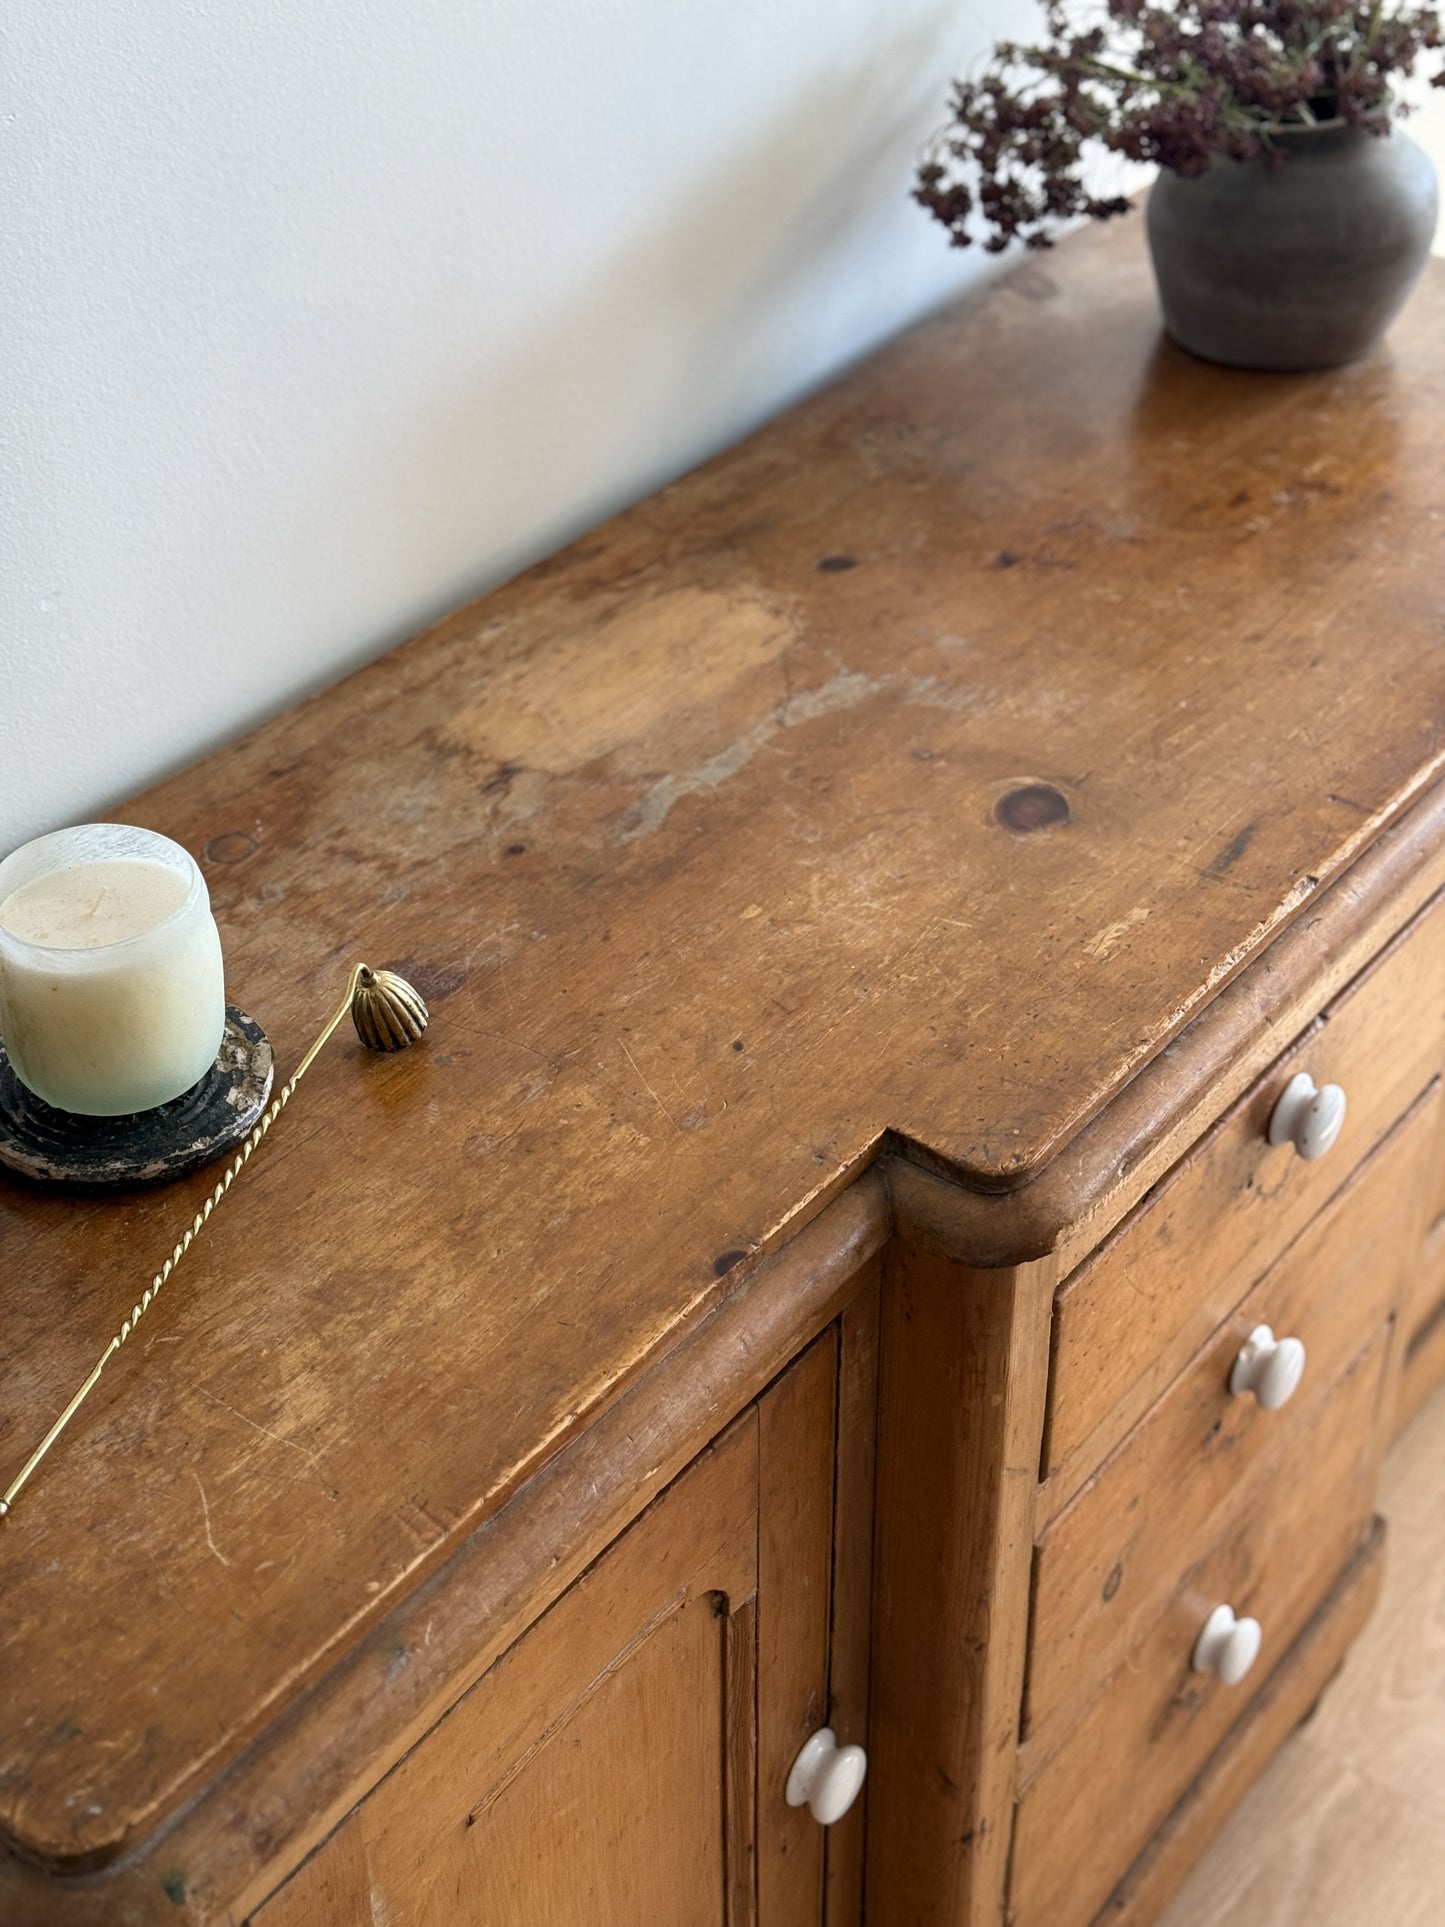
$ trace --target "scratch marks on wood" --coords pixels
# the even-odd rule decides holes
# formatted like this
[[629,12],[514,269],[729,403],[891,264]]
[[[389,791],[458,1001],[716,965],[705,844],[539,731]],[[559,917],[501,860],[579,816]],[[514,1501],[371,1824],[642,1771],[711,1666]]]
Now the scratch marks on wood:
[[193,1388],[211,1403],[218,1406],[264,1437],[301,1455],[314,1468],[318,1466],[320,1455],[317,1451],[308,1449],[260,1424],[202,1387]]
[[223,1565],[229,1567],[231,1562],[215,1543],[211,1528],[209,1506],[199,1474],[191,1467],[191,1475],[196,1483],[201,1502],[206,1540],[210,1550]]
[[1105,961],[1132,930],[1148,919],[1152,911],[1146,906],[1137,906],[1124,917],[1110,924],[1095,934],[1083,947],[1086,954],[1100,961]]
[[621,836],[626,843],[659,829],[676,803],[686,796],[715,790],[750,764],[756,755],[782,732],[859,705],[872,696],[890,695],[904,702],[935,708],[971,708],[976,705],[971,692],[954,689],[940,678],[886,674],[876,677],[859,670],[841,670],[821,685],[793,691],[727,746],[689,771],[660,776],[624,813]]
[[174,1602],[179,1606],[181,1602],[169,1577],[147,1545],[142,1547],[156,1572],[163,1586]]
[[509,1015],[515,1019],[516,1010],[507,975],[505,941],[503,932],[499,930],[496,937],[498,960],[498,971],[508,1008]]
[[637,1076],[657,1106],[675,1130],[682,1134],[682,1127],[673,1116],[642,1072],[626,1043],[619,1038],[620,1048]]

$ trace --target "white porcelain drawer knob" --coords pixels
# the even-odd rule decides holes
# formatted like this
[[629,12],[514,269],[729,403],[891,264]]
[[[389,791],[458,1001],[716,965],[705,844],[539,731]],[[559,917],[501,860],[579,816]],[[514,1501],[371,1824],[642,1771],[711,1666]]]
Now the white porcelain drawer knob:
[[1214,1673],[1224,1685],[1231,1686],[1242,1680],[1252,1668],[1260,1651],[1262,1631],[1259,1621],[1253,1618],[1237,1619],[1231,1606],[1221,1605],[1214,1609],[1198,1637],[1192,1657],[1193,1670]]
[[1306,1349],[1302,1341],[1294,1337],[1276,1339],[1270,1326],[1262,1323],[1253,1329],[1236,1357],[1229,1380],[1230,1393],[1237,1396],[1253,1392],[1260,1406],[1266,1410],[1277,1410],[1290,1399],[1300,1384],[1306,1360]]
[[1293,1077],[1278,1100],[1270,1117],[1267,1134],[1269,1144],[1274,1145],[1292,1142],[1303,1159],[1310,1161],[1322,1157],[1336,1142],[1344,1122],[1347,1105],[1345,1093],[1339,1085],[1329,1084],[1317,1088],[1309,1073],[1300,1072]]
[[791,1768],[786,1785],[787,1804],[796,1807],[806,1804],[817,1821],[828,1826],[842,1817],[853,1804],[863,1784],[867,1763],[864,1749],[856,1745],[838,1746],[833,1729],[826,1727],[813,1734],[800,1751]]

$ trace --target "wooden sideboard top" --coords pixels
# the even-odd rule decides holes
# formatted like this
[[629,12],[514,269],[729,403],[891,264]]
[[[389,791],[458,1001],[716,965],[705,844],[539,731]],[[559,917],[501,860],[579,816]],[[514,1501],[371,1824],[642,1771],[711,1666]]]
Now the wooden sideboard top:
[[[1236,375],[1193,362],[1162,341],[1139,222],[1081,236],[901,340],[841,383],[433,630],[119,811],[203,852],[236,999],[266,1023],[288,1070],[333,1004],[355,957],[404,969],[433,1004],[426,1044],[393,1061],[334,1046],[0,1532],[0,1834],[50,1866],[102,1865],[210,1777],[626,1382],[858,1171],[889,1128],[918,1142],[976,1188],[1025,1182],[1440,771],[1445,682],[1439,554],[1445,506],[1445,270],[1433,270],[1384,349],[1359,367],[1304,378]],[[204,1179],[149,1196],[85,1203],[0,1184],[6,1348],[0,1463],[19,1466],[206,1192]]]

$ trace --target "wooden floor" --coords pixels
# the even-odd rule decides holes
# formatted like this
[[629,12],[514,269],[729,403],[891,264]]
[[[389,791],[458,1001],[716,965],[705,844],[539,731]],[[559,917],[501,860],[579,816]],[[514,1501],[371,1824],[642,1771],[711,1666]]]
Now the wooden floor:
[[1159,1927],[1428,1927],[1445,1923],[1445,1473],[1445,1393],[1444,1389],[1425,1406],[1397,1443],[1386,1468],[1381,1507],[1391,1525],[1383,1594],[1377,1612],[1311,1720],[1297,1731],[1178,1894]]

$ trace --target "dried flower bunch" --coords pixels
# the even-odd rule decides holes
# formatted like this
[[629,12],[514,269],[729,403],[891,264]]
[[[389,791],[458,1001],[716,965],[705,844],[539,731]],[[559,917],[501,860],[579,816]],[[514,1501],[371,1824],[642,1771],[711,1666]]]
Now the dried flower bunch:
[[[1239,0],[1186,0],[1177,7],[1116,0],[1084,7],[1071,0],[1043,0],[1045,38],[1038,44],[1000,43],[981,78],[954,83],[950,119],[919,171],[913,196],[949,230],[954,246],[969,245],[975,209],[987,228],[984,246],[999,252],[1017,237],[1034,247],[1050,246],[1050,225],[1078,214],[1104,219],[1128,211],[1127,199],[1092,195],[1083,182],[1084,150],[1090,141],[1129,160],[1156,164],[1185,176],[1203,174],[1215,158],[1286,160],[1274,130],[1340,120],[1385,132],[1392,107],[1391,80],[1412,75],[1418,63],[1445,48],[1445,27],[1437,6],[1320,0],[1255,5]],[[1445,84],[1444,66],[1430,77],[1433,85]]]

